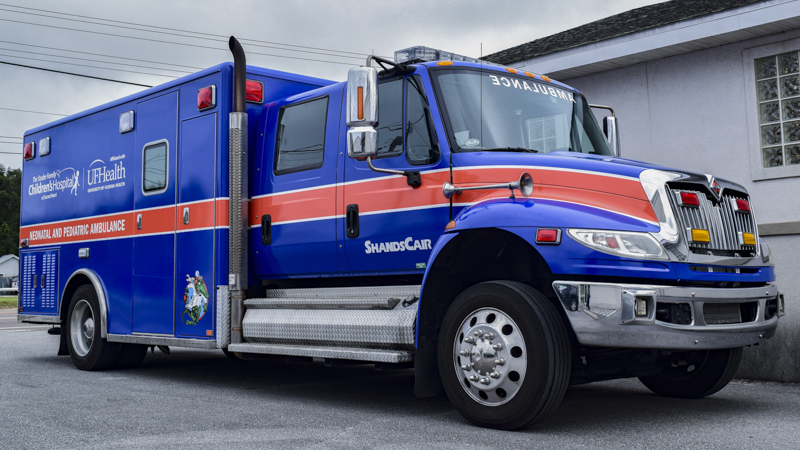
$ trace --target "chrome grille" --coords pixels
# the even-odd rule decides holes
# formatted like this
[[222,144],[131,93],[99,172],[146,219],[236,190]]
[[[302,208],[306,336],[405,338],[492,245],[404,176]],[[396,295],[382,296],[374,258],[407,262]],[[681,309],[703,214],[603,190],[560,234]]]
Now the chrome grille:
[[[733,206],[737,198],[750,201],[746,196],[723,195],[719,203],[715,204],[708,198],[705,192],[685,189],[672,189],[675,197],[676,212],[687,235],[687,239],[691,240],[690,232],[685,230],[692,228],[709,230],[710,243],[692,242],[689,248],[695,253],[706,253],[710,251],[720,251],[738,253],[742,256],[750,256],[755,254],[757,247],[750,245],[741,245],[739,239],[739,233],[751,233],[757,236],[756,225],[752,214],[737,212]],[[700,203],[699,207],[681,205],[680,196],[681,192],[693,193],[697,195]]]

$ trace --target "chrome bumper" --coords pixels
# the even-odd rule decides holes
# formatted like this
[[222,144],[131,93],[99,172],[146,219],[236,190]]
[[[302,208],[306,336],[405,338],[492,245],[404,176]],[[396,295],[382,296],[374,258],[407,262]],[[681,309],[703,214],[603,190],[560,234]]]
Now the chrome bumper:
[[[553,286],[580,344],[590,346],[686,350],[735,348],[759,343],[773,336],[777,327],[778,317],[784,314],[783,300],[776,286],[772,284],[757,288],[703,288],[575,282],[571,281],[554,281]],[[707,324],[704,315],[704,303],[740,303],[757,302],[758,306],[754,320],[747,323]],[[692,321],[688,324],[675,324],[656,320],[656,305],[666,303],[689,304]],[[777,313],[769,319],[764,318],[768,300],[777,300]]]

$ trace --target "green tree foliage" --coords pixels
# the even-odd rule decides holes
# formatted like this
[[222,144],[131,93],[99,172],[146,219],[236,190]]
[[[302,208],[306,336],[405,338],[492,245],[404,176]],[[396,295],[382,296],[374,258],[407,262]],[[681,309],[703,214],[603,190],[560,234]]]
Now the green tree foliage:
[[21,169],[9,169],[0,164],[0,256],[7,254],[13,254],[18,255],[20,214],[21,180]]

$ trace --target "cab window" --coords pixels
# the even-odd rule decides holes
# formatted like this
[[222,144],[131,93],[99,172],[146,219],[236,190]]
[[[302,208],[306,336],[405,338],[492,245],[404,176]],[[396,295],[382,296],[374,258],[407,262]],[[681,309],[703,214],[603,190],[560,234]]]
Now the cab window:
[[379,84],[378,103],[379,113],[377,154],[384,158],[399,156],[406,150],[406,157],[408,162],[415,165],[428,164],[438,160],[439,156],[438,146],[431,140],[430,125],[430,114],[421,79],[417,76],[411,76],[406,79],[400,78]]
[[378,91],[378,100],[379,120],[377,130],[378,134],[377,143],[377,154],[382,157],[399,156],[403,151],[403,79],[398,79],[379,84]]
[[321,167],[323,163],[328,97],[321,98],[285,107],[281,110],[277,128],[275,165],[274,170],[277,175],[313,169]]

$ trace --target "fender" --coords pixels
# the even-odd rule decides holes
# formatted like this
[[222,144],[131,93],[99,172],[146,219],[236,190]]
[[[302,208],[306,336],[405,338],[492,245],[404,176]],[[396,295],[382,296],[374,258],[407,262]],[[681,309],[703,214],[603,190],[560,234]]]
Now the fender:
[[[106,338],[108,328],[107,297],[104,285],[97,274],[93,270],[87,269],[78,269],[71,275],[65,284],[61,295],[61,299],[59,307],[58,317],[61,317],[62,311],[66,301],[70,301],[72,299],[66,299],[66,294],[73,279],[79,276],[84,276],[90,281],[98,297],[98,302],[100,306],[100,323],[101,338]],[[67,302],[67,308],[69,307]]]

